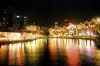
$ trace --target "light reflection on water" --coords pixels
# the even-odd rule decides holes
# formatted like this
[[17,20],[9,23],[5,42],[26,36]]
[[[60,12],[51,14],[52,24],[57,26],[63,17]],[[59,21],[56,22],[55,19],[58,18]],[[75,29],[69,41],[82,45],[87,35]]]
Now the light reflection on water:
[[38,39],[33,41],[18,43],[11,44],[7,44],[1,45],[0,50],[0,65],[15,65],[22,66],[26,65],[31,66],[100,66],[100,51],[96,46],[94,42],[95,41],[90,40],[80,39],[68,39],[54,38],[51,38],[47,39]]

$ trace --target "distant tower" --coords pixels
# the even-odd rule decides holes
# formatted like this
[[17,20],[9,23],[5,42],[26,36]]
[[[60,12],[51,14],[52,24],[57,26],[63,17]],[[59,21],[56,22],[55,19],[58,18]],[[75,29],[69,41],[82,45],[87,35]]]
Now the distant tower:
[[55,24],[55,28],[58,28],[58,22],[56,20]]

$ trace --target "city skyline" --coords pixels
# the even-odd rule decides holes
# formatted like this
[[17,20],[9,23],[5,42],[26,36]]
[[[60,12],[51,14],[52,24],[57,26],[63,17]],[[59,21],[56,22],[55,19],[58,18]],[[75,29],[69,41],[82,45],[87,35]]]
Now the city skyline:
[[55,21],[57,21],[61,23],[62,22],[66,19],[68,19],[71,23],[78,24],[80,24],[78,23],[82,21],[84,22],[86,20],[90,20],[90,19],[95,17],[100,16],[99,10],[100,12],[99,5],[100,7],[99,2],[100,1],[94,0],[87,0],[89,1],[85,0],[84,1],[82,0],[65,0],[67,1],[63,0],[41,0],[43,1],[39,0],[28,0],[30,1],[22,0],[13,0],[15,1],[11,0],[7,1],[8,0],[4,0],[0,3],[0,7],[3,8],[10,8],[12,7],[19,11],[23,12],[23,14],[27,14],[32,18],[34,22],[37,22],[37,24],[49,26],[53,24],[54,24]]
[[1,0],[0,3],[0,66],[100,66],[100,19],[100,5],[98,0]]

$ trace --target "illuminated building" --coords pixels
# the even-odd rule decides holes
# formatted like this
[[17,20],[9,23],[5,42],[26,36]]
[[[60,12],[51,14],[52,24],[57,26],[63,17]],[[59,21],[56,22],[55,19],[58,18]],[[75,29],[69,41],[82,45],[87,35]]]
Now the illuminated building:
[[5,31],[6,30],[6,26],[7,28],[9,23],[8,19],[9,15],[8,14],[8,10],[6,9],[2,9],[0,15],[0,25],[1,29],[0,30]]
[[100,18],[93,18],[95,19],[91,19],[90,21],[86,21],[83,23],[78,24],[80,25],[75,25],[71,23],[69,23],[69,26],[64,26],[56,28],[57,27],[53,28],[49,28],[49,31],[50,35],[48,36],[53,37],[65,37],[69,38],[67,37],[74,38],[99,38],[100,36]]
[[37,26],[33,24],[29,24],[31,25],[27,25],[23,28],[25,28],[25,31],[36,33],[37,29]]

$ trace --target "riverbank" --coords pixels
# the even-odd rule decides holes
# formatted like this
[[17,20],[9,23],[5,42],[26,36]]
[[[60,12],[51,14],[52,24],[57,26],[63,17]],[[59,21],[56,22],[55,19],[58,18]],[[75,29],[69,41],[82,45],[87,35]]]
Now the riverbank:
[[38,37],[34,39],[30,39],[20,40],[0,40],[0,44],[1,44],[14,43],[23,42],[32,41],[37,39],[48,38],[55,38],[68,39],[80,39],[91,40],[98,41],[96,40],[100,41],[99,39],[95,38],[83,38],[79,37],[81,38],[77,37],[76,38],[74,37],[50,37],[46,36],[44,37]]
[[3,44],[14,43],[24,42],[36,40],[37,39],[28,39],[26,40],[6,40],[0,41],[0,44]]
[[90,40],[98,39],[96,38],[89,38],[77,37],[48,37],[51,38],[60,38],[64,39],[62,38],[67,39],[92,39]]

